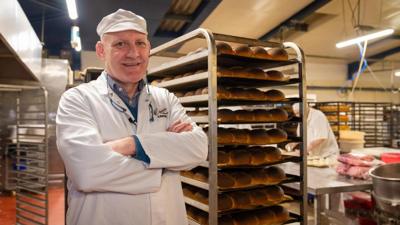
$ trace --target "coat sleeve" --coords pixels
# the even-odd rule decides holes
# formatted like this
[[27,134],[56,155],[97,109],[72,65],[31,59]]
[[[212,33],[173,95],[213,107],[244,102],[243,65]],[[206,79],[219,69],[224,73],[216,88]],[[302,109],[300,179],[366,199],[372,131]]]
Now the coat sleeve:
[[98,130],[98,125],[91,112],[91,108],[87,99],[76,89],[71,89],[65,92],[60,101],[56,121],[56,129],[58,150],[64,162],[68,176],[77,189],[84,192],[117,192],[131,194],[138,194],[154,192],[160,189],[161,182],[161,169],[149,169],[145,167],[141,161],[127,157],[115,152],[108,146],[104,144]]
[[200,127],[197,126],[186,114],[184,107],[179,102],[178,98],[173,94],[165,90],[169,105],[169,120],[168,127],[174,122],[178,120],[189,122],[193,127],[192,131],[179,133],[169,132],[165,131],[154,133],[146,133],[137,135],[144,150],[150,159],[150,163],[147,168],[166,168],[172,170],[188,170],[197,166],[206,160],[208,152],[208,143],[207,136]]

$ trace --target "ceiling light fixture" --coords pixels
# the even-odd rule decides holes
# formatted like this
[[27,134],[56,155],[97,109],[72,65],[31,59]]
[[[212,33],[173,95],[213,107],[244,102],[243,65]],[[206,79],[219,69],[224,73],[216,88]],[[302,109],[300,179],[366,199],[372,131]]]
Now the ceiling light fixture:
[[386,29],[381,31],[369,34],[359,37],[345,41],[337,43],[336,46],[337,48],[341,48],[345,47],[366,41],[390,35],[394,33],[394,29]]
[[70,19],[74,20],[78,18],[77,7],[76,9],[76,4],[75,0],[66,0],[66,2],[67,6]]

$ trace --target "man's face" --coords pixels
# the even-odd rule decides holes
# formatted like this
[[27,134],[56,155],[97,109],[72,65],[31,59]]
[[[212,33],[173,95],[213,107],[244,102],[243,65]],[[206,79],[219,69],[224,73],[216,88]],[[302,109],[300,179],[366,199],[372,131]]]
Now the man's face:
[[105,62],[105,68],[108,74],[117,80],[123,83],[136,83],[142,79],[146,74],[149,58],[150,48],[150,44],[146,36],[148,35],[132,30],[109,33],[104,34],[100,41],[96,45],[96,54],[101,60]]

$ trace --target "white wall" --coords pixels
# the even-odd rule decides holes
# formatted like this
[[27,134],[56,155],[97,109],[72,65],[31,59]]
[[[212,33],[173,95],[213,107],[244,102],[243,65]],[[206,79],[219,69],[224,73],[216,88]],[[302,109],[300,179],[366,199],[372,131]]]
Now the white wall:
[[[400,103],[399,94],[388,91],[371,91],[359,89],[367,87],[372,88],[380,88],[379,81],[385,88],[389,88],[392,86],[391,79],[391,72],[376,72],[376,79],[369,73],[363,73],[360,77],[355,91],[352,95],[348,92],[340,92],[339,87],[348,87],[347,74],[347,64],[344,60],[328,59],[324,59],[312,57],[306,57],[306,65],[307,85],[309,86],[308,93],[317,95],[317,101],[351,101],[374,102],[389,102]],[[82,69],[90,66],[93,67],[103,67],[102,62],[97,59],[95,52],[87,51],[83,51],[81,56],[82,62]],[[158,57],[151,57],[149,64],[150,69],[170,60],[172,58]],[[393,78],[393,85],[398,88],[400,87],[400,78]],[[292,89],[281,88],[287,94],[293,94],[296,92]],[[323,87],[329,87],[333,89],[315,89],[314,86]]]

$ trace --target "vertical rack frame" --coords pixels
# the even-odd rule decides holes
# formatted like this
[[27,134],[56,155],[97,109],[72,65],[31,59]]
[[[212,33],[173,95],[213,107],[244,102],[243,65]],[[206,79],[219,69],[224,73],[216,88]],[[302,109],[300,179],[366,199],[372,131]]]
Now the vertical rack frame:
[[209,174],[209,183],[208,187],[209,195],[209,205],[208,212],[210,225],[218,225],[218,190],[217,173],[218,169],[217,164],[217,151],[218,147],[217,138],[217,130],[218,126],[217,119],[217,110],[218,106],[217,95],[217,53],[215,44],[215,40],[240,43],[256,46],[273,47],[279,47],[290,48],[295,51],[300,81],[298,85],[299,89],[302,122],[301,123],[301,131],[302,143],[300,156],[301,160],[300,165],[300,175],[302,176],[300,180],[300,192],[302,196],[301,209],[301,224],[307,224],[307,200],[306,151],[306,125],[307,119],[302,115],[305,115],[305,107],[307,103],[305,98],[306,94],[305,71],[305,60],[303,51],[294,43],[288,42],[283,44],[261,41],[246,38],[234,37],[227,35],[213,33],[205,29],[198,29],[191,32],[166,43],[151,50],[150,56],[161,56],[176,57],[182,55],[166,51],[192,39],[199,38],[205,39],[208,51],[207,57],[208,79],[207,85],[209,88],[208,101],[208,120],[209,126],[208,130],[209,160],[208,166]]
[[[48,130],[48,100],[47,91],[44,87],[30,86],[4,85],[0,85],[0,91],[3,87],[17,92],[16,107],[16,181],[16,224],[30,224],[47,225],[48,223]],[[24,93],[30,91],[40,93],[32,96],[38,98],[40,102],[33,103],[29,101],[24,102],[21,100]],[[42,130],[42,132],[28,133],[28,129]],[[42,114],[42,118],[37,118],[38,114]],[[37,109],[32,110],[25,106]],[[43,109],[38,109],[41,105]]]

